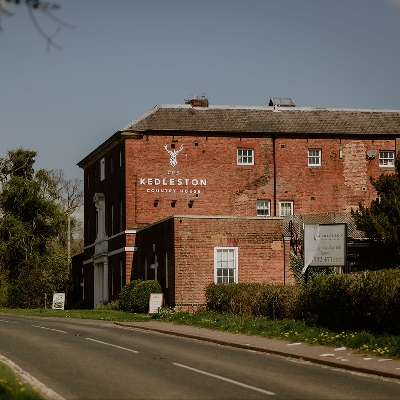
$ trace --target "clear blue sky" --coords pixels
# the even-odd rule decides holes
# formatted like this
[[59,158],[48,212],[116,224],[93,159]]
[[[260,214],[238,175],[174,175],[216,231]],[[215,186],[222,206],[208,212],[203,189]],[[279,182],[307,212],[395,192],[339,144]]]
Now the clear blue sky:
[[[39,151],[35,168],[62,169],[69,178],[83,178],[83,172],[76,164],[111,135],[158,104],[183,104],[186,97],[205,94],[212,105],[268,105],[269,97],[293,97],[299,107],[400,109],[400,0],[123,0],[47,0],[60,4],[62,8],[52,13],[75,28],[62,27],[53,41],[63,49],[52,47],[46,53],[46,43],[36,29],[25,6],[12,7],[15,16],[2,19],[3,30],[0,35],[0,157],[5,157],[7,151],[21,147]],[[59,25],[45,15],[35,12],[39,25],[48,35],[52,35]]]

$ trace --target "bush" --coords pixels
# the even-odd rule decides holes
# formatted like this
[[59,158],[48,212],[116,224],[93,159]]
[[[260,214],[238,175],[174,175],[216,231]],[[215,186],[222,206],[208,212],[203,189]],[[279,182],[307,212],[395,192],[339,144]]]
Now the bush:
[[7,308],[43,308],[44,304],[44,293],[51,295],[56,292],[54,287],[46,278],[46,276],[42,270],[38,267],[30,270],[26,269],[21,273],[17,279],[9,280]]
[[0,267],[0,307],[6,306],[8,297],[8,290],[9,290],[7,278],[7,273],[1,269],[1,265]]
[[247,316],[264,316],[272,319],[279,318],[291,318],[294,313],[297,298],[300,288],[296,286],[291,286],[269,285],[244,283],[238,284],[219,284],[211,283],[206,288],[207,309],[213,311],[221,313],[236,314]]
[[147,313],[148,309],[150,293],[159,293],[163,291],[158,281],[152,280],[148,280],[144,281],[140,280],[135,280],[125,285],[120,294],[119,299],[119,309],[125,311],[135,312],[140,313]]
[[117,299],[116,301],[104,302],[102,302],[96,305],[95,308],[97,310],[119,310],[119,302]]
[[400,269],[393,270],[368,271],[352,274],[334,274],[314,276],[313,280],[306,284],[289,286],[254,284],[209,284],[205,290],[208,310],[219,313],[234,314],[245,316],[259,316],[274,319],[292,318],[313,325],[333,330],[338,332],[345,331],[359,332],[363,330],[379,334],[400,334]]
[[[306,279],[305,274],[302,274],[302,270],[304,266],[304,262],[303,259],[293,254],[290,254],[290,266],[293,272],[295,280],[297,284],[305,284]],[[327,272],[326,268],[312,268],[312,267],[308,269],[308,280],[309,282],[315,279],[317,276],[330,274],[334,274],[334,267],[329,267]]]
[[400,334],[400,270],[382,270],[380,271],[366,271],[355,274],[321,276],[304,286],[299,297],[297,318],[302,319],[309,324],[321,326],[338,331],[347,330],[355,331],[366,330],[379,334],[383,333]]
[[133,307],[133,290],[137,284],[141,282],[143,280],[133,280],[127,284],[122,288],[120,293],[119,296],[119,301],[118,305],[120,310],[125,311],[131,311]]

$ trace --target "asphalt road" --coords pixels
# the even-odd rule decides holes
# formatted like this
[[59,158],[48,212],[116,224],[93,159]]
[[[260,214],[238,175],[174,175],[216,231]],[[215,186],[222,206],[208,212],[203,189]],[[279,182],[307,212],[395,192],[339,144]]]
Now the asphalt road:
[[227,347],[199,341],[117,326],[110,322],[67,319],[27,317],[0,314],[0,354],[13,362],[65,399],[258,399],[262,398],[287,399],[398,399],[400,395],[400,385],[398,381],[369,376],[293,360],[288,358]]

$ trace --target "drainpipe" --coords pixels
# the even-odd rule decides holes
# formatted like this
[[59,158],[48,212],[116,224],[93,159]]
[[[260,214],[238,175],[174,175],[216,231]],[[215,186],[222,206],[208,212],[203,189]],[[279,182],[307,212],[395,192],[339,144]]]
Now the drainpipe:
[[286,285],[286,247],[285,245],[286,243],[284,234],[282,234],[283,246],[283,255],[284,269],[283,284]]
[[276,189],[277,191],[276,184],[276,136],[274,135],[272,136],[272,140],[273,150],[272,148],[273,154],[273,171],[274,169],[273,176],[273,183],[274,187],[273,202],[274,212],[274,216],[277,216],[276,209],[277,211],[276,205],[277,207],[276,200]]

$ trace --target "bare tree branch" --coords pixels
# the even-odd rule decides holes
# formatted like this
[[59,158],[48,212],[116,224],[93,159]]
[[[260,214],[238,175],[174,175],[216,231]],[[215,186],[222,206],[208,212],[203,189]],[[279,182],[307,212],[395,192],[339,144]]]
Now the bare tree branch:
[[[62,20],[51,13],[50,10],[60,9],[60,6],[58,4],[46,2],[39,0],[0,0],[0,31],[2,30],[1,23],[1,16],[12,16],[13,14],[7,6],[7,3],[18,5],[23,2],[27,6],[29,15],[35,28],[38,32],[46,41],[46,45],[47,53],[52,45],[60,50],[62,47],[55,43],[53,39],[60,31],[61,27],[74,28],[74,26],[67,23]],[[34,10],[38,10],[44,13],[48,17],[54,20],[59,26],[54,33],[50,35],[44,32],[44,31],[38,22],[33,12]]]

